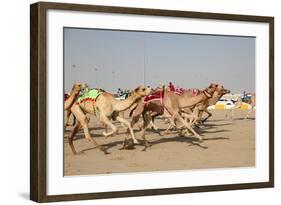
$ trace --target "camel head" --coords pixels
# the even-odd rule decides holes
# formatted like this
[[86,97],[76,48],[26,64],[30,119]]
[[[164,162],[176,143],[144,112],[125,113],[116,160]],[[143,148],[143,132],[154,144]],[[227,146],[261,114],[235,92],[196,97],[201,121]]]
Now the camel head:
[[203,90],[203,93],[207,96],[205,97],[211,98],[217,89],[217,87],[220,85],[213,83],[211,83],[207,88]]
[[133,92],[133,94],[137,95],[141,97],[143,97],[150,94],[151,92],[151,88],[143,86],[140,86],[136,88]]
[[230,90],[226,89],[225,89],[223,85],[218,85],[216,91],[218,96],[222,97],[223,95],[231,93],[230,92]]
[[71,93],[72,92],[78,94],[81,90],[81,85],[83,84],[79,83],[74,83],[72,89]]
[[82,83],[81,86],[81,90],[83,93],[88,92],[89,88],[87,84],[86,83]]

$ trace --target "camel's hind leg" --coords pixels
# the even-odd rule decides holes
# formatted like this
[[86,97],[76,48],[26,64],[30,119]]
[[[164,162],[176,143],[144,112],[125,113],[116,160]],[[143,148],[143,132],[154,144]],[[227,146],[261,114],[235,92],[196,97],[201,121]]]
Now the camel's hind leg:
[[79,106],[80,105],[76,105],[72,106],[71,110],[74,115],[77,119],[79,123],[76,124],[81,124],[81,125],[83,128],[85,137],[88,141],[92,143],[102,151],[106,154],[108,154],[108,152],[92,138],[88,128],[88,120],[86,116]]
[[151,146],[148,142],[145,137],[145,133],[147,126],[151,123],[152,119],[151,112],[147,112],[143,114],[143,121],[144,121],[141,133],[141,135],[144,141],[145,145],[145,147],[143,151],[145,151],[147,147],[150,147]]
[[77,154],[76,150],[73,144],[73,139],[81,125],[80,122],[78,122],[73,129],[71,134],[68,138],[68,142],[73,153],[75,155]]

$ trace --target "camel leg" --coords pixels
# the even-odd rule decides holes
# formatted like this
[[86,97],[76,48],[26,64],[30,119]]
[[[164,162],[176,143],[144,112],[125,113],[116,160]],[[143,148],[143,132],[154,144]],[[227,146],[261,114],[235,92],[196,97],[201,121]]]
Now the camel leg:
[[[188,114],[184,112],[181,113],[181,114],[184,119],[186,122],[187,124],[188,122],[191,127],[195,121],[195,119],[193,113],[192,114]],[[180,126],[183,127],[185,126]]]
[[71,112],[70,110],[65,110],[66,114],[65,125],[65,127],[69,125],[68,122]]
[[129,130],[134,143],[137,144],[139,144],[138,140],[136,139],[132,128],[130,123],[126,120],[123,118],[119,116],[117,116],[116,120],[117,120],[121,123],[128,127]]
[[[131,125],[132,129],[134,125],[139,121],[140,115],[136,115],[138,116],[133,116],[132,118]],[[129,133],[129,128],[128,131]]]
[[204,110],[204,112],[205,112],[209,115],[204,119],[202,120],[202,124],[203,123],[209,119],[211,116],[212,118],[212,113],[207,110]]
[[141,133],[141,135],[144,141],[145,145],[145,147],[143,151],[146,151],[144,150],[148,149],[146,148],[151,146],[148,142],[145,137],[145,131],[147,127],[150,123],[152,121],[152,117],[150,112],[146,112],[148,113],[144,113],[143,117],[143,121],[144,121]]
[[190,125],[191,124],[189,124],[180,116],[179,112],[174,112],[172,116],[173,116],[174,119],[176,119],[182,123],[185,127],[186,128],[190,131],[195,135],[195,137],[199,139],[199,141],[202,141],[203,140],[202,136],[199,135]]
[[107,138],[108,136],[112,136],[113,134],[117,132],[117,129],[115,125],[111,122],[109,118],[102,113],[100,113],[100,121],[106,126],[110,127],[112,130],[111,132],[103,132],[103,135]]
[[229,118],[229,115],[232,121],[233,119],[234,112],[233,108],[229,108],[231,109],[227,110],[227,112],[225,116],[227,118]]
[[154,119],[153,116],[150,122],[150,126],[151,125],[153,129],[157,131],[158,129],[158,128],[154,123]]
[[168,120],[169,125],[170,126],[159,135],[162,135],[169,134],[169,131],[173,128],[177,128],[175,121],[175,119],[173,119],[171,115],[166,115]]
[[249,115],[253,110],[252,107],[247,113],[246,117],[243,119],[248,119]]
[[77,153],[73,144],[73,139],[81,125],[80,122],[78,122],[73,129],[71,134],[68,138],[68,142],[72,151],[72,152],[75,156]]
[[88,128],[88,119],[84,113],[79,106],[80,105],[75,105],[71,107],[71,110],[74,115],[77,119],[83,128],[85,137],[88,141],[92,143],[102,151],[106,154],[108,154],[108,152],[92,138]]

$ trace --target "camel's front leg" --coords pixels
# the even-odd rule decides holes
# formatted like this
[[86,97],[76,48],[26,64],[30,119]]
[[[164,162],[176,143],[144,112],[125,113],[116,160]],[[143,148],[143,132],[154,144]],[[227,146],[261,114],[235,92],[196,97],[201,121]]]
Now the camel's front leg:
[[209,115],[204,119],[202,120],[202,124],[203,123],[209,119],[211,116],[212,118],[212,113],[210,112],[206,109],[206,110],[203,111],[205,112]]
[[100,121],[104,123],[105,125],[110,127],[112,130],[111,132],[103,132],[103,134],[105,137],[112,136],[115,132],[116,134],[117,129],[115,125],[113,125],[113,124],[105,115],[101,114],[100,115]]
[[119,116],[117,116],[116,119],[117,120],[121,123],[122,123],[126,126],[127,126],[129,130],[134,143],[137,144],[139,144],[138,140],[136,139],[132,128],[130,123],[126,120],[123,118]]
[[[135,124],[139,121],[140,115],[135,115],[137,116],[132,116],[131,127],[133,128]],[[130,132],[129,128],[128,130],[128,134]]]
[[175,123],[175,120],[171,118],[173,117],[170,116],[167,118],[169,122],[169,127],[165,130],[163,132],[162,131],[160,135],[170,134],[169,133],[170,129],[174,128],[178,128],[177,127]]
[[182,118],[178,112],[175,112],[172,114],[173,118],[178,120],[189,130],[193,133],[196,137],[197,138],[201,141],[203,140],[202,136],[199,135],[190,125],[191,124],[189,124]]
[[229,118],[229,115],[232,121],[233,119],[234,112],[233,109],[235,108],[229,108],[231,109],[227,110],[227,112],[225,116],[227,118]]

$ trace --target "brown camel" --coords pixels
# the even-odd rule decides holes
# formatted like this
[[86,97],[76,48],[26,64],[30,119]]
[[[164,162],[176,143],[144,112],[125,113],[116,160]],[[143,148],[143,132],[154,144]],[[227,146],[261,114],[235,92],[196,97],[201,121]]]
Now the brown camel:
[[82,84],[80,83],[74,83],[71,91],[70,94],[65,94],[64,105],[64,110],[69,110],[75,101],[79,94],[82,88]]
[[106,154],[108,154],[106,150],[101,146],[92,138],[90,133],[88,129],[88,120],[85,114],[92,114],[98,116],[100,121],[111,128],[113,130],[108,133],[104,132],[103,135],[108,136],[113,135],[118,129],[114,126],[110,119],[116,120],[120,122],[124,125],[127,126],[130,131],[132,139],[133,139],[134,143],[138,143],[135,137],[132,129],[129,122],[119,115],[119,113],[129,108],[135,102],[142,97],[150,93],[150,89],[142,86],[138,86],[133,92],[130,97],[124,100],[119,100],[115,99],[113,95],[109,93],[105,92],[101,92],[95,100],[95,101],[91,100],[87,100],[80,103],[78,102],[74,103],[72,107],[71,106],[71,111],[78,121],[75,126],[69,138],[69,144],[72,150],[73,154],[77,153],[74,147],[73,143],[73,139],[81,125],[84,131],[85,137],[86,139],[94,144],[102,151]]
[[190,131],[201,141],[202,137],[194,131],[194,130],[182,117],[180,113],[182,109],[187,108],[193,107],[197,104],[206,100],[212,97],[218,86],[217,84],[209,84],[211,85],[196,96],[190,97],[183,93],[182,95],[175,94],[174,92],[167,91],[163,88],[163,95],[159,100],[155,100],[148,102],[141,101],[131,110],[130,115],[132,118],[131,126],[133,126],[139,119],[142,114],[144,121],[141,135],[145,142],[146,147],[147,146],[147,142],[145,138],[144,131],[145,133],[146,128],[151,121],[153,117],[158,116],[163,114],[165,110],[169,113],[173,122],[177,120],[182,123],[185,128]]
[[[70,109],[73,104],[77,98],[80,92],[83,88],[85,84],[78,83],[74,83],[71,91],[69,92],[71,93],[65,93],[64,96],[64,109],[66,113],[66,118],[64,127],[68,126],[66,125],[70,125],[72,124],[68,124],[69,116],[70,118],[71,113]],[[73,123],[72,125],[74,125]]]

